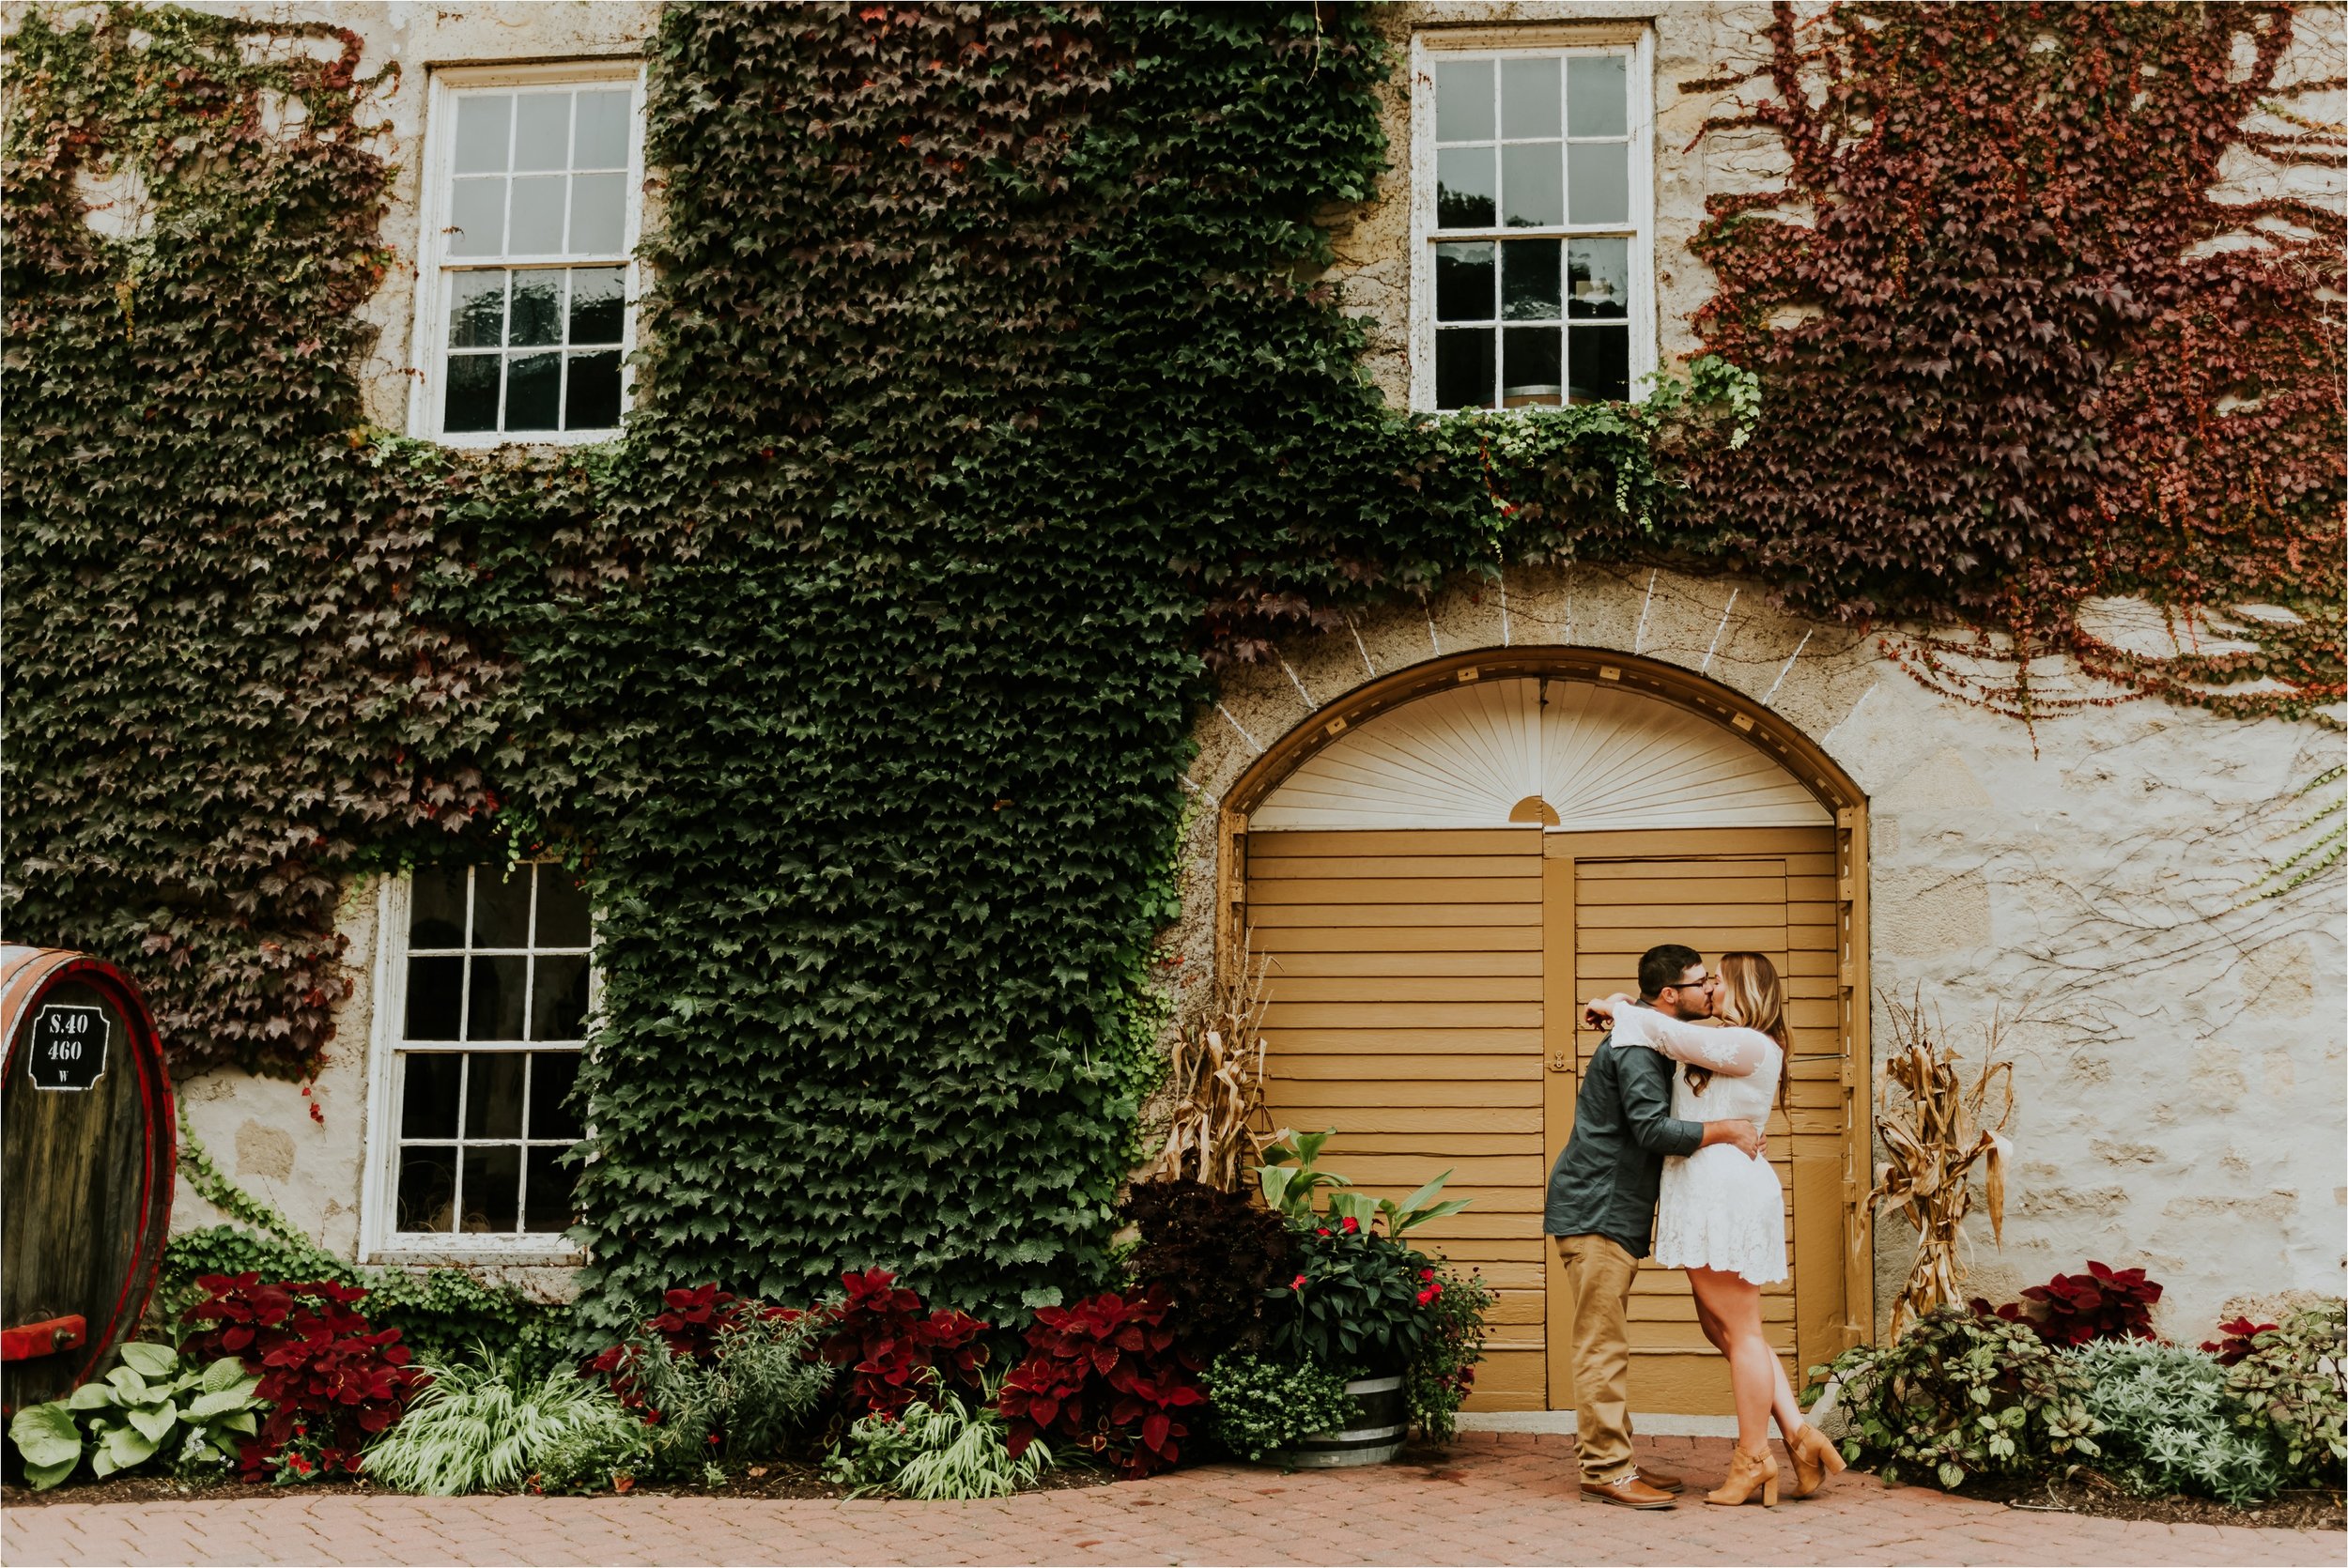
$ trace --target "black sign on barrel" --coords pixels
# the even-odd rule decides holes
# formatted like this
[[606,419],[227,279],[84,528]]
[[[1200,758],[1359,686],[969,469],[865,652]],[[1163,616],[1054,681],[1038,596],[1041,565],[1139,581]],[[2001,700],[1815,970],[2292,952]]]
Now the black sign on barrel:
[[0,1068],[0,1411],[58,1397],[109,1369],[116,1346],[133,1333],[153,1288],[167,1232],[176,1167],[177,1128],[169,1079],[153,1020],[136,986],[114,965],[70,949],[0,948],[0,1033],[6,1036],[6,1060]]
[[112,1023],[100,1006],[52,1004],[40,1007],[35,1014],[27,1067],[36,1086],[48,1090],[88,1091],[104,1072]]

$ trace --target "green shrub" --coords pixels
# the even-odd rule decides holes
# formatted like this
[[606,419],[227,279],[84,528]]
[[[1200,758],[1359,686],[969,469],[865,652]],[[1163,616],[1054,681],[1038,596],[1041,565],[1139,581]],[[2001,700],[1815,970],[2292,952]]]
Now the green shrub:
[[715,1330],[707,1355],[679,1353],[658,1333],[598,1360],[626,1404],[649,1419],[647,1464],[651,1473],[671,1479],[694,1475],[721,1450],[728,1458],[770,1454],[817,1415],[837,1374],[816,1352],[830,1321],[819,1314],[772,1314],[751,1302]]
[[2227,1392],[2228,1372],[2215,1358],[2201,1351],[2151,1340],[2095,1340],[2061,1353],[2089,1380],[2083,1405],[2099,1425],[2105,1472],[2135,1493],[2158,1496],[2188,1491],[2239,1506],[2272,1497],[2286,1482],[2278,1441],[2261,1423],[2247,1430],[2236,1422],[2242,1407]]
[[2348,1461],[2348,1303],[2335,1300],[2291,1314],[2282,1326],[2254,1334],[2250,1352],[2234,1364],[2228,1377],[2228,1391],[2239,1406],[2237,1424],[2263,1426],[2277,1441],[2285,1476],[2339,1488]]
[[825,1468],[826,1479],[849,1487],[853,1496],[882,1492],[922,1500],[961,1500],[1007,1497],[1035,1483],[1055,1460],[1046,1443],[1031,1439],[1015,1459],[1009,1450],[1010,1427],[996,1407],[995,1389],[988,1388],[974,1405],[947,1387],[933,1369],[927,1376],[928,1391],[896,1418],[878,1412],[856,1421]]
[[1208,1429],[1230,1453],[1258,1463],[1275,1453],[1294,1448],[1303,1439],[1345,1426],[1356,1416],[1356,1402],[1346,1393],[1344,1376],[1311,1363],[1231,1353],[1217,1359],[1204,1376],[1209,1394]]
[[2069,1455],[2099,1457],[2099,1425],[2086,1408],[2084,1372],[2045,1344],[2025,1325],[1954,1306],[1930,1312],[1891,1345],[1859,1345],[1812,1372],[1814,1377],[1830,1374],[1841,1382],[1840,1403],[1854,1425],[1843,1446],[1847,1459],[1875,1459],[1887,1482],[1920,1475],[1954,1491],[1974,1475],[2021,1475]]
[[[266,1282],[326,1280],[367,1289],[366,1317],[377,1328],[395,1328],[419,1360],[452,1364],[468,1360],[477,1347],[492,1360],[513,1363],[517,1378],[527,1382],[566,1363],[571,1314],[565,1304],[537,1300],[517,1287],[489,1282],[460,1267],[363,1268],[326,1252],[296,1232],[221,1224],[176,1235],[165,1245],[153,1318],[169,1323],[203,1295],[193,1283],[201,1275],[257,1273]],[[259,1223],[285,1222],[273,1210],[263,1209]],[[219,1205],[223,1196],[207,1191],[206,1197]],[[228,1201],[243,1194],[231,1189]]]
[[478,1348],[473,1360],[425,1364],[432,1380],[412,1399],[407,1411],[366,1453],[368,1477],[389,1488],[439,1496],[513,1490],[542,1470],[557,1448],[611,1455],[614,1468],[643,1446],[643,1425],[603,1383],[560,1369],[531,1377],[510,1360],[498,1360]]
[[255,1434],[258,1377],[247,1374],[239,1358],[225,1357],[205,1363],[162,1345],[130,1341],[119,1347],[120,1362],[103,1379],[84,1384],[64,1399],[18,1410],[8,1428],[34,1490],[45,1490],[67,1480],[86,1460],[92,1476],[98,1480],[162,1458],[181,1474],[225,1470],[236,1459],[236,1439]]

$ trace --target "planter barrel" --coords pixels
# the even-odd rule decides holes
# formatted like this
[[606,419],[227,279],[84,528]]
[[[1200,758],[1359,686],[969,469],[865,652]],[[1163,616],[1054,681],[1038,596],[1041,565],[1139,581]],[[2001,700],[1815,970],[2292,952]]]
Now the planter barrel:
[[1291,1468],[1339,1468],[1384,1464],[1398,1457],[1405,1442],[1408,1420],[1401,1376],[1351,1379],[1344,1388],[1355,1399],[1358,1412],[1352,1425],[1340,1430],[1319,1434],[1274,1456],[1277,1462]]
[[167,1235],[177,1158],[174,1101],[157,1031],[137,988],[111,964],[74,950],[0,946],[0,1038],[6,1040],[5,1068],[0,1068],[0,1404],[8,1412],[61,1396],[100,1371],[123,1340],[132,1337],[155,1284]]

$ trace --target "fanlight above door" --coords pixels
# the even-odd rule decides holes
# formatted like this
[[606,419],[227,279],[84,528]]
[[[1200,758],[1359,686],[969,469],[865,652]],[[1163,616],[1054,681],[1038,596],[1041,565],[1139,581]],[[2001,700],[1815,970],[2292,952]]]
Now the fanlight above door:
[[1661,700],[1609,684],[1554,679],[1507,678],[1474,683],[1412,701],[1357,724],[1296,769],[1249,816],[1254,829],[1399,829],[1484,827],[1539,822],[1556,832],[1681,827],[1790,827],[1830,823],[1828,809],[1769,755],[1730,730]]

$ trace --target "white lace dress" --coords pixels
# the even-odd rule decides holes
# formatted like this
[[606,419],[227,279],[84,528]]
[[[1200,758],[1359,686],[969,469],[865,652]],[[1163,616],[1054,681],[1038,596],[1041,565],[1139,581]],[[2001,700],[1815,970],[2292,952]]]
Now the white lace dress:
[[[1766,1160],[1753,1160],[1731,1144],[1702,1147],[1688,1157],[1666,1157],[1662,1170],[1652,1256],[1656,1265],[1667,1268],[1707,1268],[1734,1272],[1759,1285],[1787,1279],[1784,1195],[1774,1167]],[[1689,1086],[1684,1070],[1675,1076],[1673,1115],[1693,1121],[1743,1118],[1764,1128],[1773,1108],[1784,1055],[1774,1039],[1753,1029],[1689,1024],[1645,1007],[1626,1007],[1613,1022],[1615,1044],[1644,1044],[1679,1061],[1714,1069],[1714,1076],[1700,1094]]]

